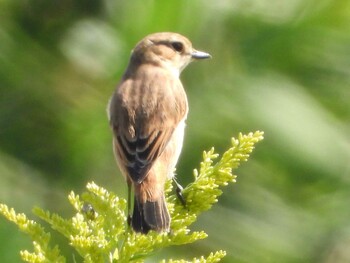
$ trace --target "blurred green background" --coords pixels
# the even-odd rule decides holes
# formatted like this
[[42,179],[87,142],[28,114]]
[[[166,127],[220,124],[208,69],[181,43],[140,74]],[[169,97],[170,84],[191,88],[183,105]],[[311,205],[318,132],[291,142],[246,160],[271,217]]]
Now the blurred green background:
[[[224,189],[224,194],[214,208],[200,217],[193,229],[203,229],[210,235],[207,239],[193,244],[164,250],[154,256],[149,262],[163,257],[184,258],[188,259],[222,249],[228,252],[225,262],[350,262],[350,135],[350,1],[312,0],[218,0],[214,1],[196,0],[132,0],[128,1],[98,0],[63,0],[59,1],[37,0],[14,1],[4,0],[0,2],[0,201],[31,215],[31,208],[36,205],[67,216],[73,215],[73,211],[66,198],[70,190],[80,193],[90,180],[125,197],[126,187],[114,161],[111,144],[111,135],[106,116],[106,105],[128,62],[128,58],[135,43],[149,33],[160,31],[172,31],[181,33],[190,38],[196,48],[213,54],[212,60],[191,64],[181,75],[188,94],[190,108],[184,148],[178,167],[179,182],[186,185],[192,180],[192,170],[198,166],[203,151],[215,146],[220,153],[229,146],[231,136],[257,130],[265,130],[265,140],[258,145],[250,160],[237,170],[238,182]],[[25,248],[31,249],[30,239],[1,217],[0,224],[0,262],[20,262],[19,250]],[[68,248],[63,248],[68,258],[72,259]]]

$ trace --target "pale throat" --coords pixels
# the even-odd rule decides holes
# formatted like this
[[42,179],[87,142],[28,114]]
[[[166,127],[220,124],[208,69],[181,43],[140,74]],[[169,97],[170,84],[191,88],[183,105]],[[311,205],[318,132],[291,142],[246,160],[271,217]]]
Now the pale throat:
[[185,67],[186,67],[188,63],[181,66],[181,67],[173,65],[175,64],[171,62],[166,60],[161,60],[157,62],[160,64],[158,65],[165,69],[169,72],[175,77],[179,78],[180,74]]

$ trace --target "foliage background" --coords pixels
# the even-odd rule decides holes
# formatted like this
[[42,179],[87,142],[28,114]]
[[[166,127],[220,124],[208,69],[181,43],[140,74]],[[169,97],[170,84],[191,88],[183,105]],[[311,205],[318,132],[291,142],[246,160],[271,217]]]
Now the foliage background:
[[[70,190],[79,191],[91,180],[125,197],[126,193],[125,184],[114,162],[111,145],[111,135],[105,113],[106,103],[127,64],[130,51],[137,41],[149,33],[160,31],[175,31],[188,36],[197,48],[211,53],[214,59],[193,64],[183,72],[182,78],[189,97],[190,111],[184,149],[177,169],[180,182],[187,185],[192,179],[192,169],[198,167],[202,152],[215,145],[218,152],[228,147],[231,137],[238,133],[259,130],[265,131],[265,140],[257,148],[249,162],[238,170],[238,183],[225,189],[225,193],[214,208],[200,217],[194,229],[203,229],[209,234],[209,238],[191,245],[162,251],[151,260],[171,255],[175,258],[190,258],[223,248],[229,253],[223,262],[350,262],[350,213],[349,208],[350,186],[350,142],[349,138],[350,94],[350,1],[337,0],[285,0],[281,1],[253,0],[219,0],[215,1],[193,0],[139,0],[123,1],[101,0],[97,1],[69,0],[54,1],[40,0],[13,1],[3,0],[0,4],[0,201],[16,208],[18,212],[30,213],[32,206],[37,205],[68,216],[74,212],[65,200]],[[30,240],[4,219],[0,219],[0,262],[19,262],[18,250],[30,246]],[[64,248],[68,256],[70,248]]]

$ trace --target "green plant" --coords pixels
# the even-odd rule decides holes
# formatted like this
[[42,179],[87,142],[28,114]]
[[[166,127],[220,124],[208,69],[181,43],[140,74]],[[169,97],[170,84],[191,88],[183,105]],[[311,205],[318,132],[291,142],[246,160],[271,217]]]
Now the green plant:
[[[33,209],[33,213],[49,224],[52,228],[66,237],[69,243],[86,262],[142,262],[148,256],[156,250],[173,245],[188,244],[207,237],[206,233],[202,231],[191,232],[189,227],[196,219],[199,214],[211,208],[222,193],[220,187],[235,181],[236,176],[231,171],[247,160],[256,143],[263,139],[263,132],[258,131],[247,135],[239,134],[238,139],[232,138],[230,148],[219,158],[219,154],[215,153],[213,148],[209,151],[203,153],[203,159],[199,170],[194,169],[194,181],[185,188],[182,193],[186,201],[186,205],[181,204],[175,194],[171,194],[172,186],[170,182],[166,184],[167,201],[172,220],[170,233],[157,233],[152,231],[146,235],[133,232],[127,224],[126,205],[126,200],[121,198],[92,182],[87,184],[87,191],[80,196],[71,191],[68,197],[70,202],[77,212],[72,218],[66,219],[37,207]],[[61,254],[57,245],[52,247],[49,243],[51,235],[39,223],[28,219],[26,215],[15,212],[14,208],[9,209],[5,204],[0,204],[0,213],[18,226],[20,230],[30,235],[33,241],[34,251],[30,252],[26,250],[20,252],[22,259],[27,262],[66,262],[66,258]],[[206,257],[195,258],[190,261],[169,259],[160,262],[217,262],[225,256],[226,251],[218,251]]]

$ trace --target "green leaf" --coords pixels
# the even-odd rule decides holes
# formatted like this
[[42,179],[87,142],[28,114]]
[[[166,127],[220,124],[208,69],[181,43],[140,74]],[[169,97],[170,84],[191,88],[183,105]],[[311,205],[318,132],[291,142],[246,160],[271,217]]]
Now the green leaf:
[[[73,247],[85,262],[142,262],[156,251],[169,246],[188,244],[207,237],[206,233],[202,231],[191,232],[190,226],[202,212],[209,210],[222,193],[222,187],[235,182],[236,178],[233,172],[242,162],[247,161],[256,143],[263,139],[263,132],[257,132],[246,135],[239,134],[238,139],[232,138],[230,148],[220,156],[213,148],[203,154],[203,160],[200,164],[199,172],[196,168],[193,173],[195,180],[183,189],[182,193],[186,201],[185,207],[172,192],[172,185],[170,181],[166,184],[165,190],[169,210],[172,219],[170,233],[159,233],[151,231],[146,235],[133,232],[127,224],[126,208],[127,204],[126,200],[92,182],[87,184],[87,190],[81,196],[71,192],[67,198],[77,213],[72,218],[66,219],[57,214],[35,207],[33,213],[49,224],[51,228],[66,237],[69,245]],[[51,234],[38,223],[29,219],[23,214],[17,214],[14,209],[10,209],[4,204],[0,204],[0,213],[10,221],[15,223],[20,229],[32,238],[34,251],[30,253],[26,250],[20,252],[22,259],[26,262],[66,262],[66,258],[60,254],[57,244],[53,248],[49,245]],[[169,259],[160,262],[178,263],[183,262],[219,262],[227,253],[223,251],[218,251],[206,257],[195,258],[191,261]]]

